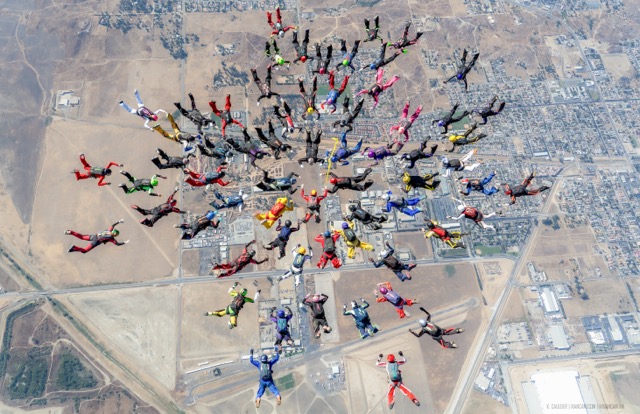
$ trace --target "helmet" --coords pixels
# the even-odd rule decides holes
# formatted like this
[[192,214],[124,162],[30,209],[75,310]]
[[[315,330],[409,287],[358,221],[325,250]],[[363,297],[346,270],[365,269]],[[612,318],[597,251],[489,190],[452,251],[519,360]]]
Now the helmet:
[[284,310],[278,310],[277,313],[277,317],[281,318],[285,317],[285,313]]
[[150,184],[155,187],[155,185],[156,187],[159,183],[158,179],[154,177],[150,180]]
[[457,207],[457,211],[460,213],[462,213],[465,209],[466,208],[462,205],[458,205]]
[[373,150],[369,150],[367,153],[368,157],[373,158],[375,157],[375,151]]
[[335,185],[337,182],[337,178],[335,177],[331,177],[329,181],[330,181],[330,183]]
[[469,179],[468,178],[464,178],[460,180],[461,183],[465,183],[465,184],[469,183]]
[[426,225],[429,229],[433,229],[435,226],[435,225],[432,221],[428,220],[430,221],[427,221]]
[[260,358],[260,362],[262,363],[266,363],[268,362],[268,358],[267,355],[262,355]]
[[438,123],[438,126],[442,127],[443,125],[444,127],[444,121],[440,120]]
[[104,174],[107,175],[111,175],[112,170],[108,168],[107,168],[104,170]]
[[404,133],[405,129],[404,127],[399,127],[398,132],[399,133],[401,134]]
[[120,233],[119,230],[115,229],[114,228],[111,232],[111,234],[113,237],[117,237]]
[[158,116],[154,114],[150,114],[152,115],[150,116],[153,121],[157,121],[158,120]]
[[295,129],[292,127],[291,127],[286,130],[290,133],[294,133]]
[[256,253],[254,250],[252,250],[248,252],[249,257],[254,257]]
[[389,251],[385,250],[384,250],[380,252],[379,255],[382,258],[387,258],[389,255]]
[[291,183],[294,184],[298,181],[297,180],[296,178],[291,178]]
[[331,237],[331,232],[328,230],[324,232],[323,235],[325,237]]
[[382,293],[383,295],[388,293],[388,289],[385,287],[380,287],[379,292],[380,290],[381,295]]
[[349,64],[349,60],[348,59],[344,59],[342,62],[343,65],[346,66]]
[[174,207],[176,206],[177,202],[177,200],[172,200],[170,203],[171,206]]
[[418,322],[422,327],[426,327],[427,323],[428,322],[424,319],[420,319]]
[[206,213],[205,217],[209,220],[211,220],[216,216],[217,212],[212,210],[210,210]]
[[243,296],[243,297],[247,295],[248,291],[246,288],[243,288],[240,292],[241,296]]
[[286,220],[285,223],[285,227],[290,227],[292,224],[293,223],[289,220]]
[[394,363],[395,361],[395,356],[393,354],[389,354],[387,357],[387,361],[391,363]]
[[356,210],[356,205],[352,204],[351,205],[350,204],[348,208],[351,212],[355,212]]
[[359,306],[355,300],[354,300],[352,301],[351,302],[351,307],[354,308],[359,307]]
[[306,56],[302,56],[300,59],[303,63],[307,60],[307,57]]
[[344,222],[343,221],[342,226],[341,224],[342,229],[346,229],[350,227],[348,223]]
[[512,190],[510,189],[506,189],[505,192],[506,195],[510,195],[512,194]]
[[410,179],[410,176],[408,174],[404,174],[402,180],[405,183],[409,183]]
[[326,72],[324,68],[321,68],[319,71],[320,74],[325,74]]
[[370,65],[370,69],[375,70],[376,68],[376,67],[375,63],[371,63]]
[[441,161],[443,165],[449,164],[448,163],[448,158],[446,157],[442,157]]
[[311,157],[307,160],[309,164],[309,165],[313,165],[315,161],[316,160],[312,157]]
[[280,38],[284,38],[285,34],[286,33],[282,30],[280,30],[278,34],[279,39]]
[[300,247],[299,249],[298,247],[297,253],[303,255],[306,253],[306,248],[304,247]]
[[317,192],[314,188],[311,192],[311,196],[316,196],[317,194]]
[[456,78],[459,80],[462,80],[463,78],[463,74],[457,74]]
[[309,107],[308,109],[307,107],[307,113],[309,113],[310,114],[314,112],[314,108],[313,107]]

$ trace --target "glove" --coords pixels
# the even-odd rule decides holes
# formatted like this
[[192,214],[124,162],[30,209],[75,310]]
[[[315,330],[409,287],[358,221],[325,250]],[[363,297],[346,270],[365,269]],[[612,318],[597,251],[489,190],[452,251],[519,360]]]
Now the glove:
[[120,223],[124,223],[124,219],[120,219],[119,222]]
[[373,258],[369,258],[368,261],[372,263],[374,262],[374,259]]
[[403,352],[402,351],[398,351],[399,356],[403,356]]
[[204,315],[205,316],[209,316],[209,312],[205,312]]
[[364,302],[365,300],[362,298],[360,298],[359,297],[360,301]]
[[252,347],[250,350],[250,354],[253,355],[254,354],[254,350]]
[[378,359],[382,359],[383,358],[383,354],[381,352],[378,357],[380,358]]
[[343,304],[343,309],[347,309],[347,305],[345,304]]

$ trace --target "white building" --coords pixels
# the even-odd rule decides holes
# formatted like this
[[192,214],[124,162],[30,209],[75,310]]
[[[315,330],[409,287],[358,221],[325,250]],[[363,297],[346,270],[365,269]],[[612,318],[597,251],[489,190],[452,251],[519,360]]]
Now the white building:
[[529,413],[556,414],[596,414],[600,412],[597,408],[597,402],[588,376],[583,377],[576,371],[567,371],[539,373],[531,376],[531,380],[522,384]]

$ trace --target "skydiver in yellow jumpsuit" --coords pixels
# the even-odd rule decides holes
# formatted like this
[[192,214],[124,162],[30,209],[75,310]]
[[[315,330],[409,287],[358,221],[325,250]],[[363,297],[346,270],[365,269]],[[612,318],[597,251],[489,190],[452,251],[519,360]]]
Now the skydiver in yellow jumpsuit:
[[336,230],[343,238],[348,247],[347,256],[352,259],[355,258],[355,249],[358,247],[364,250],[373,251],[374,247],[367,243],[360,240],[355,233],[353,229],[355,222],[353,221],[342,222],[342,230]]

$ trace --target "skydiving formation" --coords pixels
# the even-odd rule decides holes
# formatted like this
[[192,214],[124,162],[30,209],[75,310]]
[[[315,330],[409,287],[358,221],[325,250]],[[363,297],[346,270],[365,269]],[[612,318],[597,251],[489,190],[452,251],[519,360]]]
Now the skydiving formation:
[[[158,169],[177,169],[170,178],[157,174],[140,179],[125,171],[119,171],[127,180],[113,196],[134,199],[148,195],[160,197],[160,180],[175,181],[179,184],[165,202],[151,209],[130,206],[144,216],[139,223],[152,228],[165,216],[161,224],[180,229],[179,244],[193,246],[212,233],[230,245],[244,245],[242,251],[222,249],[211,256],[210,276],[236,279],[227,292],[232,300],[225,308],[204,312],[205,316],[229,317],[228,328],[234,329],[244,304],[259,301],[259,278],[267,277],[274,291],[293,289],[291,306],[261,308],[259,319],[275,337],[275,356],[249,354],[249,362],[259,370],[259,385],[254,404],[258,407],[267,387],[280,405],[282,397],[274,382],[272,369],[284,350],[294,346],[293,334],[309,344],[309,328],[316,339],[336,329],[334,303],[313,276],[303,279],[305,265],[333,271],[365,269],[371,274],[394,274],[404,285],[399,289],[413,298],[419,262],[404,257],[408,249],[420,259],[419,247],[395,237],[399,252],[392,244],[395,221],[408,221],[422,213],[425,224],[423,235],[441,248],[466,249],[463,236],[469,236],[470,252],[474,251],[472,227],[499,231],[499,219],[485,220],[504,213],[499,209],[486,215],[477,206],[486,206],[486,196],[495,207],[507,200],[491,182],[498,173],[481,170],[481,161],[471,161],[487,141],[506,135],[495,128],[506,106],[496,95],[482,107],[472,108],[481,98],[459,100],[446,113],[440,108],[430,127],[440,133],[442,142],[432,142],[427,130],[434,114],[420,114],[433,103],[410,89],[414,80],[393,76],[385,82],[385,70],[393,72],[411,49],[419,54],[421,31],[410,40],[411,20],[405,23],[401,38],[387,41],[381,34],[378,16],[365,20],[359,38],[340,37],[341,25],[327,38],[314,40],[314,50],[309,54],[310,28],[293,12],[289,19],[301,26],[283,25],[280,7],[266,12],[268,26],[258,30],[265,45],[265,56],[257,49],[247,70],[256,86],[233,98],[237,108],[232,111],[231,92],[219,84],[208,87],[211,113],[199,112],[193,95],[188,93],[190,105],[175,101],[176,112],[148,109],[135,89],[136,109],[119,100],[120,107],[144,120],[144,127],[180,144],[167,152],[160,148],[151,160]],[[388,282],[376,283],[368,277],[351,297],[358,297],[342,307],[342,315],[352,317],[361,339],[375,335],[381,329],[370,320],[368,301],[358,296],[373,284],[376,303],[390,302],[400,318],[412,317],[405,308],[418,303],[418,298],[404,299]],[[419,407],[418,398],[404,385],[399,366],[407,361],[401,352],[379,356],[376,365],[386,369],[389,383],[386,402],[393,409],[397,388]],[[120,220],[102,232],[88,236],[68,229],[64,233],[89,242],[86,247],[71,246],[67,251],[86,253],[101,244],[112,243],[120,247],[130,241],[118,242]],[[460,57],[454,52],[456,73],[445,80],[438,93],[460,90],[449,83],[462,82],[468,91],[467,77],[481,55],[464,49]],[[464,332],[462,328],[442,328],[431,322],[431,313],[420,307],[427,317],[418,321],[419,330],[408,329],[417,339],[427,333],[444,348],[457,348],[456,343],[443,337]],[[80,160],[85,171],[72,170],[77,180],[96,178],[99,186],[107,186],[112,166],[124,167],[113,161],[103,168],[92,167],[81,153]],[[551,187],[528,188],[534,177],[533,171],[520,185],[503,184],[511,205],[520,197],[539,194]],[[261,258],[257,260],[252,236],[230,242],[229,228],[245,237],[246,221],[253,220]],[[276,267],[239,275],[249,264],[261,265],[270,259],[281,260]],[[188,214],[176,206],[180,199],[203,204]],[[250,297],[237,279],[254,278],[255,296]],[[350,91],[367,79],[375,73],[375,83],[368,89]],[[210,277],[209,288],[222,297],[222,282]],[[248,95],[257,96],[257,109],[245,110]],[[463,200],[446,199],[459,183]],[[376,111],[382,93],[401,80],[400,85],[387,94],[382,106]],[[190,198],[176,197],[180,189],[197,189]],[[462,224],[460,231],[438,221],[444,218]],[[299,95],[284,100],[297,80]],[[340,38],[340,53],[334,57],[332,40]],[[433,159],[439,145],[451,154]],[[223,110],[217,107],[215,96],[226,96]],[[273,71],[282,74],[275,79],[279,93],[272,90]],[[374,99],[371,108],[364,108],[365,94]],[[471,178],[465,174],[478,169],[482,178]],[[441,201],[448,203],[446,210],[433,207]],[[310,317],[300,317],[299,309],[308,309]],[[327,98],[316,104],[318,90]],[[112,255],[111,249],[99,249],[99,254]],[[438,202],[426,201],[428,190]],[[259,107],[264,98],[269,100],[265,110]],[[162,228],[143,232],[158,235]],[[289,30],[293,40],[282,40]],[[220,128],[211,118],[220,117]],[[336,73],[343,77],[336,87]],[[278,284],[293,275],[296,279]],[[180,221],[170,213],[182,214]],[[301,200],[293,195],[300,189]],[[432,298],[419,296],[425,303]],[[289,360],[281,369],[289,369]]]

